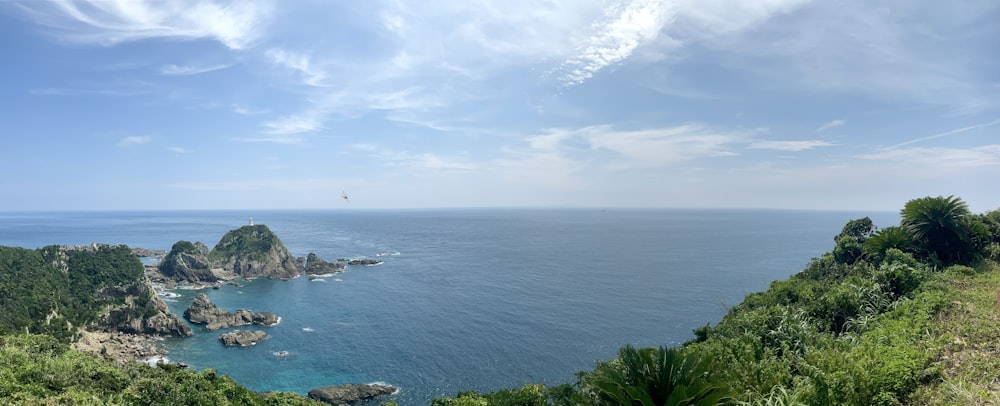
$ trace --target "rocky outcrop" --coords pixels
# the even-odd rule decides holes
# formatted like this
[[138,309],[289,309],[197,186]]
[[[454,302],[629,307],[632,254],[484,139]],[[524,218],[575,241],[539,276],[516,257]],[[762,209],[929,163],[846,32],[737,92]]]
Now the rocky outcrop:
[[122,299],[123,305],[111,306],[106,313],[101,315],[90,328],[96,331],[113,332],[119,332],[129,334],[143,334],[159,336],[188,337],[192,335],[191,328],[170,311],[167,306],[155,293],[148,281],[144,279],[129,284],[105,288],[95,295],[100,298]]
[[346,385],[327,386],[314,389],[308,392],[308,397],[317,400],[334,405],[348,405],[359,401],[372,399],[381,396],[391,395],[396,392],[396,388],[387,385],[367,384],[344,384]]
[[343,271],[347,267],[341,262],[332,263],[320,258],[315,253],[309,253],[305,260],[305,264],[304,266],[306,274],[315,275],[331,274]]
[[79,339],[72,344],[73,349],[101,356],[122,363],[133,362],[143,359],[165,354],[166,352],[156,346],[153,338],[146,335],[137,335],[114,332],[104,332],[82,331]]
[[131,249],[134,255],[141,257],[152,257],[163,256],[167,254],[167,252],[163,250],[154,250],[138,247],[132,247]]
[[338,263],[345,263],[352,266],[369,266],[378,265],[383,263],[383,261],[379,260],[364,258],[337,258]]
[[172,246],[170,251],[159,264],[159,272],[164,278],[181,283],[212,283],[220,279],[213,271],[213,264],[209,257],[209,252],[206,246],[199,242],[179,241]]
[[184,315],[191,323],[200,324],[204,324],[209,331],[231,327],[249,325],[253,324],[258,325],[270,326],[278,323],[279,319],[276,315],[270,312],[261,312],[257,313],[242,309],[238,310],[234,313],[219,308],[203,293],[198,293],[191,305],[185,310]]
[[268,336],[265,332],[257,330],[256,331],[242,330],[234,330],[234,331],[223,334],[219,336],[219,340],[224,345],[228,347],[234,347],[238,346],[243,347],[255,345],[260,342],[268,338]]
[[286,279],[301,275],[304,271],[301,264],[294,258],[276,235],[266,225],[249,225],[227,232],[211,251],[210,257],[224,269],[244,278],[255,278],[260,277]]

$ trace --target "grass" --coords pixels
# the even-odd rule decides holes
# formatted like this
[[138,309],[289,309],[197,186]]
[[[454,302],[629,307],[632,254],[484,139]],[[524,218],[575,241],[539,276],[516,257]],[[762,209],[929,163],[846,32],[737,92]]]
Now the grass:
[[949,306],[942,310],[928,328],[927,335],[932,347],[938,350],[938,355],[934,361],[934,367],[940,371],[941,378],[929,384],[919,387],[910,397],[910,404],[927,405],[951,405],[955,404],[1000,405],[1000,330],[1000,304],[998,300],[1000,285],[1000,265],[992,262],[981,267],[980,271],[972,275],[965,275],[955,272],[948,272],[933,283],[940,283],[946,293]]

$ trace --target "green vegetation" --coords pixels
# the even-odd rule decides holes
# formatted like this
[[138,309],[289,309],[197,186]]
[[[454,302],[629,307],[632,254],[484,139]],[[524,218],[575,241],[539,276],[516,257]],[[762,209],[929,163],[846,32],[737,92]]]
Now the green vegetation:
[[265,225],[247,225],[227,232],[211,251],[209,257],[216,262],[239,255],[251,260],[262,260],[275,247],[283,245],[278,237]]
[[94,356],[70,349],[67,345],[48,335],[21,335],[0,336],[0,402],[7,404],[138,405],[318,405],[322,404],[291,393],[275,393],[259,394],[242,387],[226,376],[219,376],[211,369],[197,372],[162,364],[156,367],[140,364],[117,365]]
[[95,248],[72,250],[65,250],[57,246],[50,246],[35,250],[12,247],[0,247],[0,315],[0,334],[25,333],[47,334],[68,343],[75,335],[75,327],[90,324],[110,305],[124,303],[123,295],[115,295],[112,289],[120,289],[143,280],[143,266],[128,247],[103,245]]
[[757,405],[843,405],[954,404],[1000,403],[995,384],[1000,357],[995,345],[1000,338],[1000,315],[997,311],[1000,279],[1000,210],[978,215],[970,214],[963,200],[951,196],[914,199],[901,210],[902,224],[877,230],[869,218],[850,220],[834,239],[834,248],[788,279],[773,282],[767,291],[750,294],[714,327],[708,325],[694,330],[695,339],[678,348],[623,348],[615,360],[599,363],[593,372],[579,372],[576,384],[549,388],[539,385],[484,394],[472,392],[436,399],[434,405],[685,405],[708,404]]

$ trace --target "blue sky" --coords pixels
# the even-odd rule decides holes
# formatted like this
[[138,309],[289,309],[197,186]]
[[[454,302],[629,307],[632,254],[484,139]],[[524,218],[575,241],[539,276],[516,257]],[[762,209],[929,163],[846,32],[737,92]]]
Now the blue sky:
[[[977,212],[1000,207],[1000,5],[996,0],[938,1],[673,0],[597,1],[172,1],[9,1],[0,3],[0,120],[0,210],[507,207],[738,207],[816,209],[898,210],[909,199],[930,195],[960,195]],[[343,190],[351,196],[349,204],[338,197]]]

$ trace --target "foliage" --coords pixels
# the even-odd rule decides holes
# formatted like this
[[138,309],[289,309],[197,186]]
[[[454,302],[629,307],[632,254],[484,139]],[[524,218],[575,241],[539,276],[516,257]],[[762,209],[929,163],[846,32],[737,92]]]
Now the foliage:
[[974,247],[970,238],[970,222],[966,219],[970,214],[967,204],[959,198],[952,196],[945,197],[939,196],[914,199],[906,203],[900,214],[902,219],[901,224],[911,235],[926,255],[933,260],[946,264],[950,264],[969,261]]
[[167,365],[152,367],[138,363],[119,366],[94,356],[69,349],[67,345],[48,335],[0,335],[0,404],[98,404],[135,405],[319,405],[322,404],[291,393],[276,393],[258,394],[238,385],[231,379],[209,370],[198,372]]
[[629,345],[619,350],[617,359],[599,364],[593,372],[584,376],[582,380],[583,384],[594,389],[601,404],[645,406],[682,405],[714,405],[728,400],[728,393],[721,384],[710,381],[709,375],[710,365],[708,361],[697,356],[683,354],[678,349],[665,347],[636,349]]
[[884,257],[886,252],[891,249],[909,252],[914,251],[914,242],[910,234],[905,228],[898,226],[890,226],[879,230],[863,243],[863,247],[864,253],[876,262],[880,262]]
[[228,231],[212,249],[209,256],[213,260],[223,260],[239,254],[247,259],[262,260],[275,246],[283,246],[279,238],[264,224],[243,226],[237,229]]

